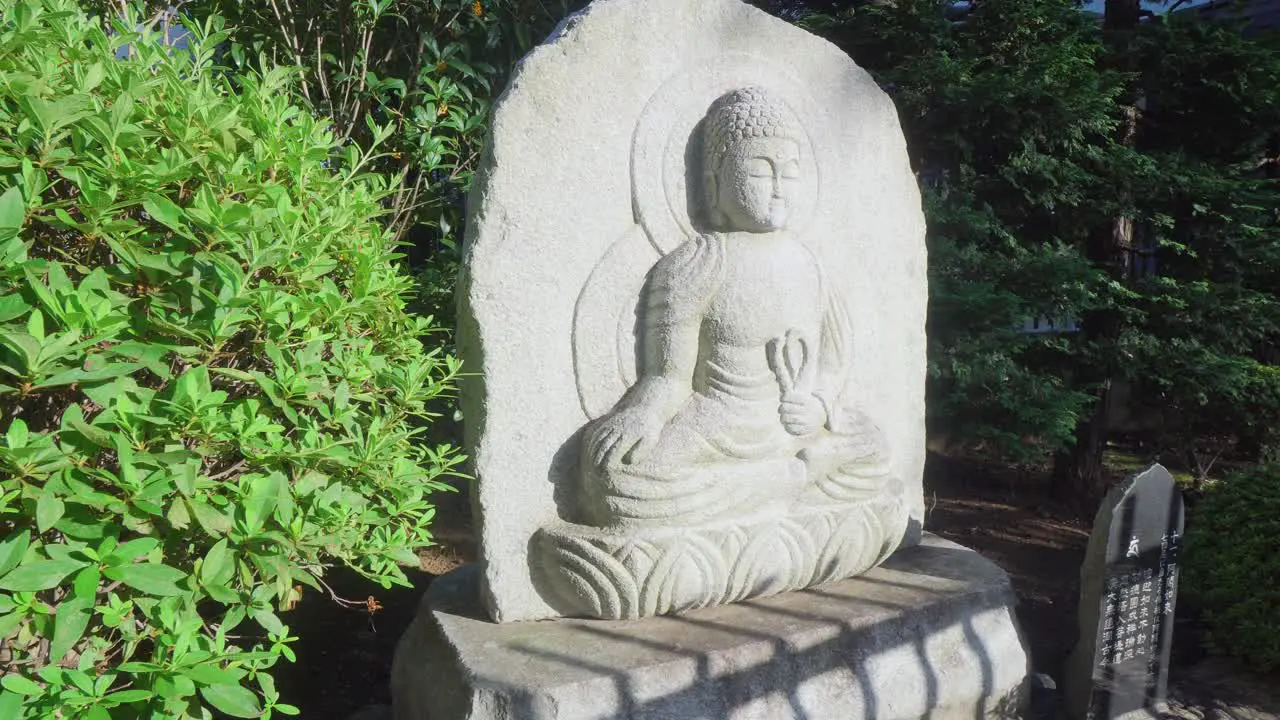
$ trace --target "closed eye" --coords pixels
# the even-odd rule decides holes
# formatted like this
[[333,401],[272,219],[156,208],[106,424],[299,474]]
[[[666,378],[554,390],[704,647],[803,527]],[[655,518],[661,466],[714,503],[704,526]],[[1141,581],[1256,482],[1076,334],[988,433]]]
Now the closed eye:
[[751,177],[764,178],[773,176],[773,166],[771,162],[763,158],[755,158],[750,161],[748,167],[748,172]]

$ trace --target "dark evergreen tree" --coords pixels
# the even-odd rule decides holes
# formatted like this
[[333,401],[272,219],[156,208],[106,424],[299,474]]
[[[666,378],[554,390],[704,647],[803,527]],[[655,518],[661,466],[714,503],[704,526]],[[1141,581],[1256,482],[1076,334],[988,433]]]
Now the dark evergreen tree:
[[1038,461],[1057,448],[1070,446],[1079,417],[1088,410],[1091,395],[1072,379],[1078,341],[1069,331],[1073,320],[1110,302],[1107,283],[1081,252],[1090,232],[1117,211],[1116,176],[1127,166],[1127,153],[1115,141],[1123,77],[1097,69],[1102,47],[1092,19],[1065,0],[986,0],[957,18],[949,1],[903,0],[891,5],[868,5],[816,22],[874,74],[895,98],[925,195],[931,256],[930,354],[932,379],[929,408],[932,432],[996,451],[1016,461]]
[[1087,502],[1103,491],[1101,455],[1122,411],[1150,408],[1164,439],[1192,465],[1243,439],[1250,448],[1263,448],[1280,403],[1275,369],[1262,362],[1278,341],[1276,210],[1280,197],[1265,160],[1280,101],[1280,62],[1273,48],[1227,24],[1206,22],[1196,15],[1154,16],[1133,0],[1112,0],[1103,23],[1068,0],[983,0],[962,6],[943,0],[898,0],[892,3],[860,3],[833,14],[808,16],[803,22],[840,43],[894,95],[925,194],[931,255],[930,420],[932,431],[1024,463],[1055,457],[1062,494]]

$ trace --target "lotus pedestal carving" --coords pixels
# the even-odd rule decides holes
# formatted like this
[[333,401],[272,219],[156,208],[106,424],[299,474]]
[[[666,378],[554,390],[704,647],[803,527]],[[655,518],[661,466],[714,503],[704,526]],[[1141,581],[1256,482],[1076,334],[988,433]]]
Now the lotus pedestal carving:
[[671,528],[619,533],[563,523],[545,528],[535,538],[537,558],[545,563],[550,590],[568,613],[610,619],[630,619],[685,611],[795,590],[860,574],[881,563],[892,553],[905,528],[905,512],[900,498],[886,497],[781,516],[765,515],[687,529]]

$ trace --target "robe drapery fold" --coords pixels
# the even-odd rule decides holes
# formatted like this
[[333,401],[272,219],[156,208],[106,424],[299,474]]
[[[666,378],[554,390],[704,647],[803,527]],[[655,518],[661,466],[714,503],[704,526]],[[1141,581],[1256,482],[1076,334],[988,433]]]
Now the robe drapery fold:
[[[775,342],[790,341],[791,333],[756,347],[733,346],[712,336],[709,315],[726,282],[730,238],[720,233],[695,237],[662,258],[651,270],[644,289],[639,375],[663,374],[689,361],[671,355],[691,346],[691,333],[697,333],[697,357],[690,377],[666,378],[664,382],[687,382],[687,396],[666,408],[652,408],[665,415],[655,451],[637,464],[627,464],[619,453],[612,462],[597,466],[587,452],[582,456],[588,522],[603,526],[651,523],[697,523],[712,520],[736,509],[751,510],[796,502],[819,503],[870,497],[888,478],[881,435],[863,414],[843,403],[843,390],[851,368],[851,330],[847,309],[812,253],[797,242],[795,251],[807,254],[822,307],[813,348],[805,342],[804,362],[817,364],[806,374],[809,384],[794,390],[815,396],[825,410],[826,425],[814,435],[794,436],[783,426],[779,406],[787,384],[765,358]],[[586,428],[584,449],[615,412],[640,410],[651,397],[630,391],[612,411]],[[748,358],[745,362],[717,362],[717,357]]]

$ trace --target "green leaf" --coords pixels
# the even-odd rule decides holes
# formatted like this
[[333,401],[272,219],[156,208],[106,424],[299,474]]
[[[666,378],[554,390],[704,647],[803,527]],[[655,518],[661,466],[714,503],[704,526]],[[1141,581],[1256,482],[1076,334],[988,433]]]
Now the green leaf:
[[25,422],[21,418],[17,418],[12,421],[6,435],[6,442],[8,447],[12,449],[22,448],[26,446],[29,436],[28,428]]
[[168,359],[170,354],[177,351],[176,347],[132,341],[126,341],[108,349],[109,354],[135,361],[159,377],[168,380],[172,374],[169,368]]
[[0,267],[14,267],[21,263],[26,262],[28,258],[26,245],[20,237],[14,236],[3,242],[0,242]]
[[211,548],[204,558],[200,572],[201,582],[206,585],[223,585],[230,581],[234,573],[235,565],[233,552],[229,549],[227,539],[223,538]]
[[205,700],[216,709],[230,716],[240,718],[256,718],[262,716],[262,709],[257,696],[249,690],[239,685],[220,684],[201,688],[200,693]]
[[211,686],[224,685],[237,686],[243,676],[243,673],[221,668],[214,664],[207,663],[193,666],[181,670],[182,674],[203,685]]
[[92,370],[85,370],[81,368],[74,368],[53,374],[34,386],[40,389],[105,380],[128,375],[142,368],[143,365],[136,363],[110,363]]
[[[33,369],[39,361],[42,347],[41,341],[27,333],[11,331],[0,333],[0,345],[7,346],[17,358],[18,362],[15,367],[8,370],[11,374],[23,377],[32,373]],[[33,311],[30,315],[34,316],[38,313]]]
[[55,529],[72,537],[83,540],[99,540],[107,535],[109,531],[113,532],[117,530],[105,523],[84,505],[72,504],[68,509],[67,513],[57,525]]
[[226,585],[206,585],[205,589],[210,598],[225,605],[233,605],[241,602],[241,597],[238,593]]
[[76,576],[71,594],[60,603],[55,614],[55,627],[50,646],[50,657],[56,661],[61,659],[79,641],[88,625],[93,613],[100,577],[99,569],[94,565],[83,570]]
[[187,505],[188,501],[184,498],[178,498],[171,503],[166,518],[171,525],[177,529],[185,529],[190,526],[191,517]]
[[129,586],[148,594],[162,596],[175,596],[187,592],[176,584],[187,577],[186,573],[171,567],[157,563],[146,563],[112,567],[106,569],[104,574],[110,579],[120,581]]
[[26,618],[26,612],[15,611],[7,614],[0,615],[0,637],[8,637],[17,629]]
[[70,94],[51,101],[35,96],[27,96],[20,99],[19,104],[26,110],[28,115],[46,135],[51,135],[62,128],[72,124],[92,113],[89,96],[85,94]]
[[108,694],[104,699],[109,702],[121,704],[143,701],[154,697],[154,692],[142,689],[129,689]]
[[65,503],[46,487],[36,502],[36,517],[38,533],[43,534],[53,527],[62,517],[65,513]]
[[30,532],[25,530],[0,542],[0,577],[2,577],[19,564],[25,555],[30,543]]
[[44,560],[21,565],[0,579],[0,589],[24,592],[36,592],[56,587],[69,575],[83,567],[88,563],[72,560]]
[[243,502],[242,506],[247,528],[254,533],[258,532],[274,511],[281,493],[287,489],[287,481],[282,473],[274,472],[268,475],[259,475],[251,479],[250,492]]
[[8,691],[0,692],[0,720],[21,720],[23,717],[22,707],[23,703],[22,695]]
[[72,404],[67,407],[62,419],[64,433],[68,427],[80,434],[91,443],[103,448],[114,448],[114,442],[110,433],[106,430],[90,424],[85,421],[83,413],[79,405]]
[[31,306],[24,302],[20,295],[15,294],[0,296],[0,322],[6,322],[21,317],[31,310]]
[[213,535],[220,536],[227,534],[232,526],[231,520],[222,512],[199,500],[188,500],[184,498],[190,512],[195,518],[198,524],[207,532]]
[[123,663],[116,668],[121,671],[136,674],[140,674],[160,672],[166,669],[163,665],[152,663],[134,661]]
[[280,634],[284,632],[286,627],[276,614],[267,609],[259,609],[251,611],[251,615],[256,622],[271,634]]
[[105,76],[105,69],[103,63],[96,62],[88,67],[84,77],[81,92],[88,92],[94,89],[101,83]]
[[197,478],[200,473],[200,460],[192,460],[174,469],[173,474],[174,482],[176,487],[181,494],[186,497],[191,497],[195,495],[196,490]]
[[[54,293],[52,288],[56,285],[58,279],[66,280],[65,274],[58,265],[50,265],[49,270],[50,286],[46,286],[40,273],[36,272],[30,267],[23,267],[23,273],[27,281],[27,288],[35,294],[47,312],[56,318],[63,316],[63,306]],[[32,334],[43,334],[43,330],[39,333]]]
[[[27,331],[37,342],[43,345],[46,339],[43,313],[38,310],[32,310],[28,317]],[[42,348],[41,354],[47,353],[47,348]]]
[[20,695],[29,696],[38,696],[43,694],[43,688],[32,680],[23,676],[12,673],[4,675],[0,682],[5,689]]
[[16,230],[22,227],[25,219],[25,203],[20,189],[16,186],[8,188],[0,197],[0,231],[11,230]]
[[159,539],[147,537],[133,540],[122,544],[112,550],[104,559],[104,563],[108,565],[119,565],[131,562],[155,549],[159,544]]
[[152,196],[143,201],[143,207],[147,214],[171,229],[182,232],[186,231],[181,221],[184,215],[182,208],[163,196]]

